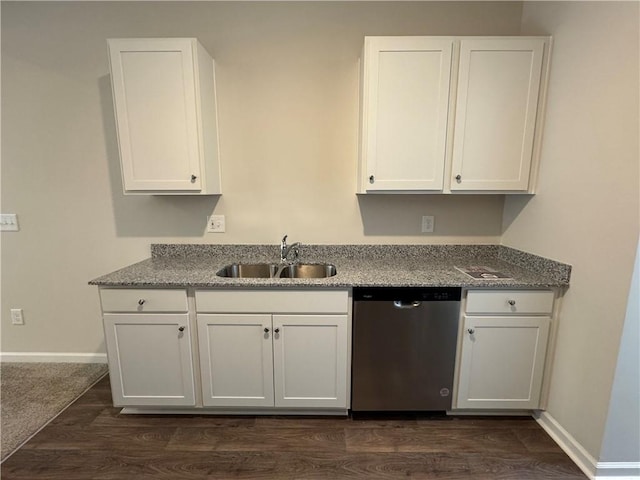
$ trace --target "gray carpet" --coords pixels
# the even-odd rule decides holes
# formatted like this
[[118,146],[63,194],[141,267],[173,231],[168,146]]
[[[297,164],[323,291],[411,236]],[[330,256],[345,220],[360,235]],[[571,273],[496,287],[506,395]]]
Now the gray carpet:
[[0,394],[1,411],[0,416],[1,438],[1,459],[3,460],[17,448],[76,399],[89,387],[107,372],[107,364],[44,363],[2,363],[0,367]]

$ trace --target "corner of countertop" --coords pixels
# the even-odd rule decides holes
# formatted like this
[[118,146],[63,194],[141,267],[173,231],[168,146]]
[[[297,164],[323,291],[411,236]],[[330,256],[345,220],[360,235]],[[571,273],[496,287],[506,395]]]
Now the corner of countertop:
[[497,255],[499,259],[511,264],[552,278],[560,284],[568,287],[571,277],[572,265],[564,263],[503,245],[499,245]]

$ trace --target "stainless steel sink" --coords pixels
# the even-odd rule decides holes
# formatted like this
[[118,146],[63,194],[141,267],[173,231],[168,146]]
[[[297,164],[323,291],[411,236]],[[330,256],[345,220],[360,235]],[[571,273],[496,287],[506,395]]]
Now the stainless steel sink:
[[267,263],[241,264],[235,263],[224,267],[215,274],[218,276],[232,278],[324,278],[336,275],[337,270],[335,266],[331,264],[320,263],[316,264],[306,263],[289,264]]
[[235,264],[227,265],[217,272],[217,276],[223,277],[240,278],[270,278],[274,276],[279,266],[279,264],[259,263],[257,264]]
[[294,264],[286,266],[281,272],[279,277],[284,278],[324,278],[336,275],[337,271],[335,266],[331,264]]

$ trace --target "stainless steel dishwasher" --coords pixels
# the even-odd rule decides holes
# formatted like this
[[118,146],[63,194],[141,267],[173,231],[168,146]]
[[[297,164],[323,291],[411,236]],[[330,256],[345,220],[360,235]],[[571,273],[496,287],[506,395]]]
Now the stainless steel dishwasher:
[[446,410],[451,408],[455,357],[458,329],[461,288],[355,288],[354,292],[352,380],[352,411],[419,411]]

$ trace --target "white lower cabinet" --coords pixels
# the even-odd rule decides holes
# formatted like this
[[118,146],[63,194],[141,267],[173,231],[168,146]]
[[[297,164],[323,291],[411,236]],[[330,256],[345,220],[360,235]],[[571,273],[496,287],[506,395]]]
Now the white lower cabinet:
[[[553,295],[552,291],[500,291],[479,290],[468,292],[460,335],[457,375],[457,393],[455,405],[457,409],[527,410],[539,408],[550,326]],[[520,305],[527,314],[519,314]],[[469,313],[482,310],[482,315]]]
[[458,408],[523,409],[538,409],[550,320],[548,317],[464,317],[464,325],[457,404]]
[[[323,412],[347,414],[350,401],[351,298],[347,290],[249,290],[195,290],[188,301],[187,289],[128,289],[102,288],[100,292],[114,406],[165,409],[175,408],[227,412]],[[465,292],[459,337],[453,410],[528,410],[540,408],[547,347],[553,315],[555,293],[551,290],[518,290],[478,289]]]
[[192,352],[188,326],[188,314],[134,314],[103,314],[113,401],[115,406],[195,406],[195,393],[192,360]]
[[271,331],[271,315],[199,314],[197,319],[201,375],[204,406],[221,407],[263,407],[274,406],[273,370],[273,349]]
[[343,408],[347,408],[347,315],[198,314],[198,330],[203,401],[203,406],[220,407]]
[[349,297],[347,291],[253,291],[249,290],[219,291],[196,291],[196,301],[199,357],[204,407],[243,408],[247,407],[288,409],[347,410],[349,403]]
[[349,406],[350,378],[350,298],[348,290],[252,290],[248,289],[196,290],[191,292],[193,298],[188,300],[187,289],[101,288],[100,292],[114,406],[132,408],[137,413],[191,409],[245,413],[283,411],[346,414]]
[[192,349],[186,289],[100,288],[100,294],[113,402],[115,406],[142,406],[173,407],[195,406],[196,401]]
[[347,372],[349,368],[348,356],[347,315],[273,315],[274,338],[274,373],[275,407],[310,408],[348,408],[347,397]]

